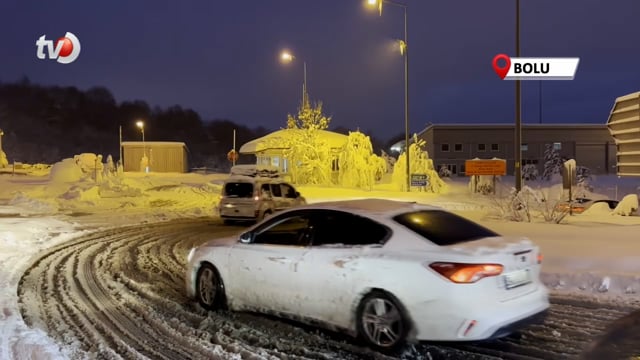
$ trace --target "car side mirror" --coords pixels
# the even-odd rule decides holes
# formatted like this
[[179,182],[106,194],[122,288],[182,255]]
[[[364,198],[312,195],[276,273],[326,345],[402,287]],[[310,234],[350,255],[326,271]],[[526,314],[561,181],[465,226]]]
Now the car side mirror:
[[301,195],[297,190],[295,193],[295,197],[297,198],[301,196]]
[[242,243],[246,244],[251,243],[252,237],[252,233],[250,232],[245,232],[240,235],[240,237],[239,241]]

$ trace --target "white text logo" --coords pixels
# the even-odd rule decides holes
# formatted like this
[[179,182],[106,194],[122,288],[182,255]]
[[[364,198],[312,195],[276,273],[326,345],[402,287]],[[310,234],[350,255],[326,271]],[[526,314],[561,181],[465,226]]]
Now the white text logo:
[[62,37],[55,41],[45,39],[45,35],[43,35],[36,41],[37,51],[37,57],[40,59],[44,59],[48,58],[57,60],[58,63],[65,64],[69,64],[76,60],[80,53],[81,47],[79,40],[73,33],[67,32],[64,37]]

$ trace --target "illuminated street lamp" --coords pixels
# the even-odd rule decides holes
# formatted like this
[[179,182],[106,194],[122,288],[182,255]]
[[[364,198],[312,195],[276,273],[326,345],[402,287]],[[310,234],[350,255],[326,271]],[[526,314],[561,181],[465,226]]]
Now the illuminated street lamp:
[[140,128],[142,136],[143,148],[143,154],[145,158],[146,156],[146,148],[144,130],[144,122],[142,121],[137,121],[136,124],[137,127]]
[[143,156],[141,162],[141,170],[147,173],[149,172],[149,159],[147,158],[146,151],[146,147],[144,131],[144,122],[140,120],[136,122],[136,126],[141,130],[143,146]]
[[[307,83],[307,78],[306,61],[303,61],[303,94],[302,96],[303,106],[306,106],[308,102]],[[295,56],[290,52],[286,50],[284,50],[281,54],[280,59],[281,57],[282,62],[287,63],[291,63],[295,58]]]
[[405,144],[406,166],[406,183],[407,191],[411,191],[410,164],[410,160],[409,151],[410,147],[409,142],[409,85],[408,72],[409,67],[408,44],[408,39],[407,32],[408,34],[407,19],[407,5],[405,4],[390,0],[367,0],[367,4],[371,6],[377,6],[377,7],[381,16],[383,3],[403,8],[404,14],[404,39],[400,40],[400,51],[404,58],[404,71],[405,93],[404,115],[405,117]]

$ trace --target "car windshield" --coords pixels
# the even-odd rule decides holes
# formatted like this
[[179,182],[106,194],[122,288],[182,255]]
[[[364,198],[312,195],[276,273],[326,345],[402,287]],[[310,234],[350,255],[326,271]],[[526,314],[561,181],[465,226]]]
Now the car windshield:
[[393,220],[425,238],[430,241],[438,245],[443,246],[467,242],[487,237],[494,237],[500,235],[469,220],[455,214],[440,210],[422,210],[418,211],[405,213],[395,216]]
[[253,183],[236,182],[231,183],[227,183],[224,188],[224,195],[228,197],[249,198],[253,197]]

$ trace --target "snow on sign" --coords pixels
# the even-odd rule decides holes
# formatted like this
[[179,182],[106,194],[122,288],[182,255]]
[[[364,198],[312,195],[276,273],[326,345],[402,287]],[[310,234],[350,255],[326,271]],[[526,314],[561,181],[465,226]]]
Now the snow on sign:
[[421,187],[425,187],[429,185],[429,176],[426,174],[411,174],[411,186]]
[[640,176],[640,91],[617,98],[610,114],[607,124],[610,132],[615,142],[617,151],[617,175],[622,176]]
[[502,159],[474,159],[470,160],[465,160],[465,173],[467,176],[486,175],[506,175],[506,160]]

